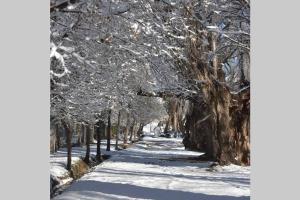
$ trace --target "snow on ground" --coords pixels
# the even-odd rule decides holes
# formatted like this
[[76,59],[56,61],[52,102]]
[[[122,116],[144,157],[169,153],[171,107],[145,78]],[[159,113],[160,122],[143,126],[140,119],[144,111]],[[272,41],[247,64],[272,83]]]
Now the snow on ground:
[[[69,177],[69,174],[66,168],[67,164],[67,149],[65,148],[61,148],[56,152],[52,154],[50,154],[50,174],[62,182],[59,184],[64,184],[69,182],[73,180],[73,179]],[[82,147],[72,147],[72,164],[76,163],[81,158],[79,157],[84,157],[86,152],[86,147],[84,146]],[[115,140],[111,140],[111,151],[109,152],[106,151],[106,140],[102,140],[101,143],[101,150],[102,154],[111,155],[115,153]],[[96,146],[95,144],[91,144],[90,149],[91,147],[91,156],[95,156],[96,154]],[[119,141],[120,146],[124,142],[120,141]]]
[[181,142],[182,139],[166,138],[153,138],[145,137],[144,140],[134,144],[131,148],[113,153],[112,157],[96,167],[94,171],[87,174],[75,182],[64,192],[53,199],[58,200],[73,200],[77,199],[88,200],[104,199],[105,200],[123,200],[144,199],[167,200],[246,200],[250,199],[250,167],[244,167],[232,165],[218,168],[218,171],[208,171],[209,162],[194,162],[183,159],[190,157],[201,155],[199,152],[185,151]]

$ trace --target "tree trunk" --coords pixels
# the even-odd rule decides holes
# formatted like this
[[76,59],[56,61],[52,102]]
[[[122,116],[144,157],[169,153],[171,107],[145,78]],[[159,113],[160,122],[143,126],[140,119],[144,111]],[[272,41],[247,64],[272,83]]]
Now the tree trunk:
[[111,133],[111,110],[109,110],[108,115],[108,120],[107,135],[107,146],[106,151],[110,151],[110,147]]
[[130,116],[128,112],[127,115],[127,120],[126,127],[124,133],[124,138],[122,139],[124,139],[123,143],[126,144],[127,144],[128,137],[128,133],[130,124]]
[[90,142],[91,130],[90,125],[86,125],[86,154],[84,159],[85,163],[89,164],[90,162]]
[[52,153],[56,152],[57,147],[56,146],[56,133],[55,126],[54,128],[51,124],[50,126],[50,152]]
[[89,135],[90,144],[93,144],[94,138],[93,140],[94,136],[94,126],[90,125],[89,127],[90,131],[90,137]]
[[177,130],[178,125],[177,121],[178,123],[177,117],[177,113],[175,110],[173,117],[172,125],[173,124],[172,130],[173,132],[177,132],[178,128]]
[[81,126],[80,124],[76,124],[76,129],[78,134],[77,137],[77,145],[81,147],[82,145],[81,141],[81,137],[82,133]]
[[67,170],[71,171],[72,157],[72,153],[71,155],[72,147],[72,141],[71,143],[72,134],[69,124],[68,124],[64,121],[62,121],[66,134],[67,151]]
[[97,142],[97,151],[96,158],[100,161],[102,160],[101,149],[101,133],[104,129],[105,132],[105,126],[104,122],[99,120],[97,124],[96,132]]
[[164,131],[164,133],[167,133],[169,131],[170,117],[169,115]]
[[84,144],[85,144],[85,139],[86,135],[85,137],[86,133],[85,135],[86,130],[84,124],[81,124],[81,142],[79,143]]
[[97,160],[100,160],[98,161],[102,160],[101,157],[101,139],[100,126],[99,128],[100,124],[98,122],[98,125],[96,129],[97,133],[96,132],[97,142],[97,147],[96,156]]
[[[213,33],[209,33],[208,36],[204,35],[202,36],[208,38],[209,45],[205,47],[201,45],[202,39],[190,41],[190,52],[188,53],[190,62],[189,69],[190,70],[189,74],[194,74],[196,79],[205,82],[201,85],[203,100],[207,107],[207,112],[210,116],[208,120],[204,123],[202,123],[195,129],[190,130],[189,138],[190,137],[197,134],[201,135],[201,140],[197,142],[205,141],[204,145],[200,144],[200,146],[205,148],[205,152],[207,152],[217,161],[222,165],[226,165],[231,163],[240,165],[244,164],[248,165],[250,163],[249,132],[250,90],[246,90],[236,95],[231,93],[229,88],[225,83],[225,75],[218,60],[217,55],[215,55],[210,63],[207,63],[205,59],[201,59],[201,53],[210,51],[214,53],[217,48],[217,36]],[[194,123],[192,118],[189,118],[191,126],[197,123]],[[203,131],[198,131],[206,127],[208,128]],[[188,141],[194,141],[191,137]],[[201,118],[205,117],[200,114]]]
[[142,134],[143,129],[144,125],[143,123],[140,123],[137,133],[138,139],[140,139],[140,137]]
[[61,147],[60,136],[60,131],[59,126],[57,123],[55,126],[56,141],[56,149],[59,149]]
[[133,131],[134,133],[135,120],[134,120],[130,128],[130,136],[129,140],[132,144]]
[[183,143],[187,149],[191,150],[195,150],[205,152],[205,155],[200,157],[206,160],[215,161],[217,153],[217,143],[214,130],[215,128],[212,114],[209,105],[203,103],[189,102],[187,112],[185,117],[186,119]]
[[135,127],[134,131],[133,132],[133,143],[136,142],[136,137],[138,129],[138,127]]
[[118,143],[120,131],[120,123],[121,113],[119,110],[118,117],[117,128],[116,139],[115,150],[119,150]]

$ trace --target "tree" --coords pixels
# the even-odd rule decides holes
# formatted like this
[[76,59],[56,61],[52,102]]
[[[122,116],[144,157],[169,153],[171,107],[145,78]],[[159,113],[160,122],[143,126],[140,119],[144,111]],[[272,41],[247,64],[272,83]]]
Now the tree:
[[[201,4],[191,2],[186,8],[190,28],[194,27],[191,32],[187,48],[189,57],[188,69],[184,74],[194,75],[193,77],[201,83],[201,91],[203,103],[193,102],[195,110],[198,106],[202,107],[203,115],[198,117],[193,114],[193,118],[187,118],[192,121],[196,116],[198,120],[194,122],[187,122],[192,126],[198,124],[199,128],[195,131],[188,134],[197,136],[199,132],[203,134],[202,138],[195,144],[202,146],[212,160],[217,160],[221,164],[235,163],[236,164],[250,164],[249,131],[249,100],[250,88],[249,81],[245,80],[244,69],[250,68],[242,58],[249,53],[249,22],[249,13],[250,7],[247,1],[211,1]],[[190,141],[198,138],[192,136]],[[204,142],[203,145],[199,142]],[[204,128],[207,132],[203,131]]]
[[[209,154],[210,159],[217,160],[222,164],[234,163],[239,164],[249,164],[249,114],[250,82],[248,74],[249,70],[250,28],[250,2],[245,0],[223,1],[214,0],[202,1],[195,0],[183,1],[130,1],[122,2],[106,1],[81,0],[68,9],[63,8],[51,11],[51,65],[50,70],[51,92],[51,115],[63,120],[67,117],[76,122],[85,122],[92,125],[98,120],[97,115],[110,111],[107,133],[110,138],[112,124],[119,124],[117,115],[123,108],[129,115],[123,119],[128,122],[124,137],[126,144],[130,120],[136,119],[136,123],[147,124],[153,119],[166,120],[167,111],[163,101],[167,101],[172,108],[168,110],[169,117],[167,129],[172,126],[175,131],[179,130],[185,133],[185,144],[187,148],[194,147],[198,150],[203,150]],[[102,115],[101,120],[105,121],[107,116]]]
[[72,147],[71,139],[72,137],[72,133],[69,123],[68,123],[63,120],[62,119],[62,123],[64,127],[66,132],[66,136],[67,150],[67,167],[66,165],[67,170],[71,170],[72,160],[72,153],[71,155]]
[[109,110],[108,113],[108,119],[107,134],[107,146],[106,151],[110,151],[110,147],[111,133],[112,132],[111,127],[111,110]]
[[120,125],[121,115],[121,111],[118,112],[118,117],[117,128],[116,139],[115,150],[119,150],[118,144],[120,131]]
[[130,131],[128,132],[130,132],[130,136],[129,140],[132,144],[133,141],[132,140],[134,134],[135,120],[136,119],[134,119],[130,127]]
[[87,129],[86,134],[86,155],[84,159],[84,160],[88,165],[90,162],[90,142],[91,130],[90,125],[87,124],[86,127],[86,131]]

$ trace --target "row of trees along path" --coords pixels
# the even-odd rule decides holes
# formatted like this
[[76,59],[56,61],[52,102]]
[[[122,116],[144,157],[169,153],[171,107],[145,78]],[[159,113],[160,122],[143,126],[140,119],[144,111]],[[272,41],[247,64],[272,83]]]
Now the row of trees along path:
[[[102,127],[107,126],[107,148],[110,149],[110,138],[114,128],[117,135],[124,133],[125,139],[131,133],[141,130],[144,125],[156,119],[165,124],[166,131],[170,129],[182,132],[184,136],[184,144],[186,148],[205,152],[203,159],[216,161],[222,165],[230,164],[250,165],[250,81],[249,77],[250,59],[250,0],[202,1],[195,0],[181,1],[149,1],[145,0],[135,1],[109,1],[77,0],[64,2],[52,0],[50,12],[50,35],[51,45],[50,49],[51,117],[51,127],[61,126],[65,131],[68,150],[68,170],[71,166],[71,150],[74,126],[86,129],[85,133],[87,150],[85,161],[89,162],[89,147],[91,136],[90,126],[95,130],[99,147]],[[97,150],[97,158],[101,159],[100,146]]]

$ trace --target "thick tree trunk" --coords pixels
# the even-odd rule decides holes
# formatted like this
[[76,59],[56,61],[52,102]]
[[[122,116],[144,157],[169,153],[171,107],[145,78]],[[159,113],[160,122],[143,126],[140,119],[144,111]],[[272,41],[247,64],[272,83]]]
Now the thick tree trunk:
[[212,127],[213,121],[212,123],[210,112],[205,104],[203,105],[196,103],[189,103],[189,110],[185,117],[186,121],[184,129],[185,129],[184,133],[183,144],[185,145],[186,149],[200,151],[206,154],[201,157],[207,160],[215,161],[216,153],[212,145],[214,133],[214,127]]
[[117,128],[116,139],[115,150],[119,150],[118,144],[120,132],[120,123],[121,113],[119,110],[118,117]]
[[90,162],[90,142],[91,130],[90,125],[86,125],[86,154],[84,159],[85,163],[89,164]]
[[[244,164],[248,165],[250,163],[249,132],[249,106],[250,92],[246,90],[237,95],[232,94],[225,83],[225,76],[220,64],[217,59],[217,55],[214,56],[209,66],[206,61],[201,59],[200,53],[210,51],[215,52],[217,48],[216,41],[217,39],[214,33],[209,33],[208,35],[209,47],[201,47],[209,49],[200,49],[195,47],[201,46],[202,39],[191,41],[189,54],[191,66],[189,66],[190,74],[195,74],[194,78],[204,82],[201,87],[204,101],[207,106],[207,114],[209,114],[209,118],[205,123],[201,123],[194,131],[192,127],[195,123],[191,117],[190,119],[191,129],[189,132],[189,137],[198,134],[200,134],[203,139],[199,140],[197,145],[204,148],[205,152],[211,157],[222,165],[230,164],[231,163],[240,165]],[[203,131],[197,131],[206,126],[208,127]],[[206,116],[200,114],[200,119]],[[193,141],[190,137],[189,141]],[[205,143],[201,144],[202,140]]]
[[107,134],[107,146],[106,151],[110,151],[110,147],[111,135],[111,130],[112,132],[111,127],[111,110],[109,110],[108,115],[108,119]]
[[[249,135],[250,127],[250,109],[249,104],[250,92],[246,92],[237,98],[233,97],[228,91],[222,91],[220,97],[216,98],[214,111],[218,113],[216,116],[216,133],[218,137],[219,150],[217,156],[217,158],[220,164],[225,165],[231,163],[241,165],[241,164],[250,165],[250,139]],[[239,103],[235,105],[232,103],[230,104],[223,100],[224,96],[230,99],[235,99],[234,103],[235,102]]]
[[170,127],[172,127],[171,131],[175,132],[179,131],[180,127],[179,126],[180,123],[179,122],[180,118],[179,118],[182,113],[180,112],[182,111],[180,105],[181,107],[181,100],[177,98],[173,97],[171,98],[170,99],[168,105],[168,115],[169,115],[167,123],[165,128],[164,133],[167,133],[169,131]]
[[[198,98],[204,103],[190,99],[194,104],[193,108],[186,117],[186,124],[185,137],[183,141],[185,146],[194,148],[205,152],[210,159],[218,161],[222,165],[231,164],[246,165],[250,164],[250,116],[250,90],[248,89],[237,94],[232,93],[226,83],[225,76],[222,66],[219,62],[216,52],[218,48],[218,38],[215,33],[211,32],[205,33],[200,31],[198,37],[192,39],[187,42],[187,53],[190,65],[186,65],[185,71],[182,72],[192,78],[201,81],[201,92]],[[176,124],[178,120],[180,128],[180,111],[176,111],[177,120],[169,114],[170,123]],[[197,22],[191,19],[190,26],[197,30],[206,30]],[[208,64],[207,58],[202,56],[206,52],[212,52],[213,56]],[[203,45],[203,38],[207,38],[209,45]],[[241,85],[242,89],[250,83],[245,81]],[[202,105],[203,103],[206,107],[199,109]],[[244,74],[241,71],[243,80]],[[144,94],[142,91],[138,93]]]
[[[205,88],[205,90],[210,92],[209,100],[214,117],[215,123],[215,133],[217,137],[218,145],[217,160],[221,165],[225,165],[230,163],[239,164],[249,164],[247,159],[241,159],[249,156],[247,151],[241,151],[241,142],[243,143],[245,138],[241,137],[243,131],[248,132],[247,128],[242,131],[241,124],[248,124],[248,117],[247,109],[244,104],[241,100],[234,99],[228,88],[224,86],[217,82],[212,82],[210,88]],[[214,77],[221,82],[225,82],[224,73],[220,68],[217,58],[215,55],[212,63],[214,70]],[[210,38],[211,50],[214,52],[216,49],[216,37],[214,33],[211,33]],[[238,107],[242,106],[243,112],[239,112],[233,105],[234,100],[238,103]],[[238,116],[238,120],[235,121],[231,120]]]

